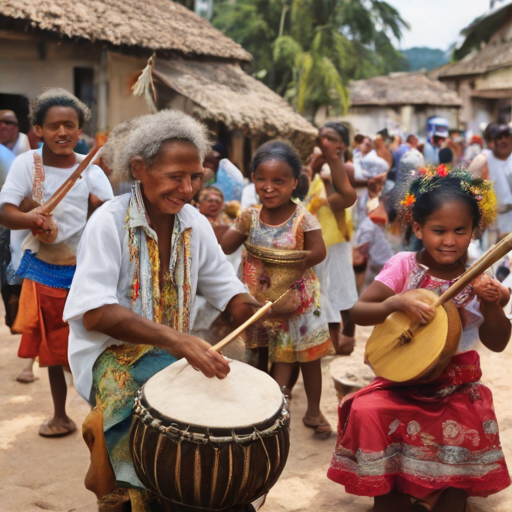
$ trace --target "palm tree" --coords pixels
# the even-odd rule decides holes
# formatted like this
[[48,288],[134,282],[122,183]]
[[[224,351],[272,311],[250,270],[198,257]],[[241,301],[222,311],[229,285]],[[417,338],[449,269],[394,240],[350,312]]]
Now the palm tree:
[[383,0],[235,0],[219,0],[212,23],[245,47],[255,56],[252,72],[277,92],[285,97],[302,113],[307,112],[313,115],[321,105],[346,110],[349,104],[348,87],[349,80],[365,78],[404,69],[405,59],[394,47],[392,39],[401,40],[402,30],[409,27],[396,9]]

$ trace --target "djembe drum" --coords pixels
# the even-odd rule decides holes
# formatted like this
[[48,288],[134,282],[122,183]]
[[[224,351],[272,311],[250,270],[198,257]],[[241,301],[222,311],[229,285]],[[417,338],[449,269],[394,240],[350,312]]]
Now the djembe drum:
[[232,507],[251,503],[268,492],[278,479],[286,463],[289,450],[289,415],[286,402],[278,385],[270,376],[241,362],[230,361],[231,371],[225,379],[208,379],[182,359],[148,379],[135,400],[134,416],[130,433],[130,447],[137,475],[146,488],[156,495],[162,506],[177,504],[194,509],[222,511]]

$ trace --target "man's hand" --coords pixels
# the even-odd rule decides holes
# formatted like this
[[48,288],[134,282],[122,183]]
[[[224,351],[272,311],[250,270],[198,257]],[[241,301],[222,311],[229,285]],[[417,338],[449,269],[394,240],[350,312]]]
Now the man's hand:
[[55,224],[53,220],[51,215],[43,212],[40,206],[25,214],[27,221],[27,228],[35,232],[44,232],[51,233],[55,228]]
[[220,379],[224,379],[230,371],[229,362],[222,355],[215,351],[211,350],[211,345],[205,341],[197,337],[190,335],[183,335],[181,342],[173,351],[174,356],[186,358],[190,365],[202,372],[208,378],[216,377]]

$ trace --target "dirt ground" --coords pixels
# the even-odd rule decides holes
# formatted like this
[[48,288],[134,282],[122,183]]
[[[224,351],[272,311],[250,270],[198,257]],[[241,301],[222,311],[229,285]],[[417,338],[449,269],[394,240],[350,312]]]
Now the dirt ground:
[[[0,399],[2,413],[0,421],[0,512],[35,512],[45,510],[64,512],[96,512],[95,497],[83,487],[83,479],[88,463],[88,452],[79,432],[62,439],[45,439],[37,435],[39,425],[51,413],[51,400],[47,375],[45,369],[36,369],[39,380],[31,384],[22,384],[14,381],[23,364],[16,356],[20,336],[11,336],[7,328],[0,326]],[[364,512],[371,508],[372,500],[346,494],[343,488],[327,479],[326,473],[335,442],[335,436],[325,442],[313,439],[309,430],[302,426],[301,419],[306,407],[304,391],[300,380],[294,392],[292,408],[291,449],[287,465],[282,476],[270,493],[263,511],[268,512],[344,512]],[[502,354],[494,354],[481,348],[484,381],[493,390],[503,446],[507,459],[512,462],[512,410],[510,403],[512,364],[512,345]],[[337,400],[328,368],[334,357],[328,357],[323,360],[324,378],[323,411],[335,426]],[[512,487],[480,504],[485,511],[506,512],[512,511]],[[68,396],[69,414],[79,425],[88,413],[88,406],[77,394],[74,388],[70,386]],[[361,357],[364,341],[370,331],[361,328],[358,332],[358,348],[355,357]]]

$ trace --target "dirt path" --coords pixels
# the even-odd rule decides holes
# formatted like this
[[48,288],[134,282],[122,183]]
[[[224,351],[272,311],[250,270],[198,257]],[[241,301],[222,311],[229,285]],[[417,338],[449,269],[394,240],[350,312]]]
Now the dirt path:
[[[83,488],[83,477],[88,464],[88,452],[78,432],[63,439],[44,439],[37,435],[39,424],[51,413],[51,401],[46,370],[36,369],[40,380],[32,384],[22,384],[14,381],[23,364],[15,357],[20,336],[11,336],[3,325],[0,329],[0,387],[3,391],[0,400],[2,415],[0,419],[0,512],[35,512],[43,510],[73,512],[96,512],[95,497]],[[294,393],[292,409],[291,453],[283,475],[271,492],[264,508],[265,512],[343,512],[364,512],[371,507],[371,500],[346,494],[342,487],[328,480],[325,475],[335,443],[334,435],[329,441],[319,441],[311,437],[311,431],[303,427],[301,421],[306,405],[303,387],[299,381]],[[493,391],[503,446],[508,460],[512,462],[512,411],[509,397],[512,384],[509,377],[512,373],[512,346],[503,354],[493,354],[481,348],[484,379]],[[333,358],[326,358],[323,363],[324,379],[323,410],[333,425],[336,424],[336,395],[327,369]],[[69,414],[79,425],[88,412],[88,407],[71,386],[68,397]],[[485,501],[485,510],[508,512],[512,509],[512,488]],[[358,357],[368,330],[359,330]]]

